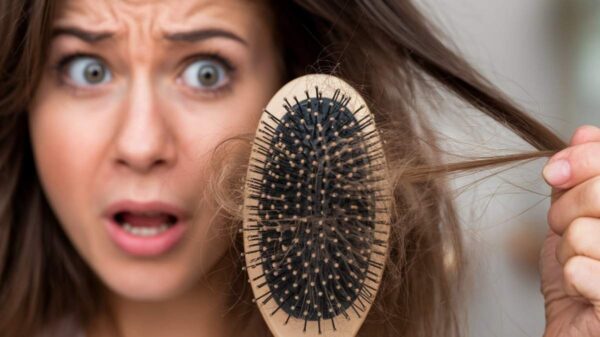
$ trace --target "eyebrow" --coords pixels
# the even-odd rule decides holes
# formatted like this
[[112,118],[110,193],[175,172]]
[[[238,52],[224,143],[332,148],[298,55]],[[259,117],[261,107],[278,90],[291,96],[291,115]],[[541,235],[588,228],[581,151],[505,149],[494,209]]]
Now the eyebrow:
[[[208,29],[200,29],[188,31],[168,33],[163,34],[163,38],[169,41],[178,42],[194,43],[218,37],[227,38],[238,42],[246,46],[249,44],[246,41],[237,35],[229,31],[215,28]],[[115,33],[104,31],[96,32],[90,31],[75,27],[57,27],[53,29],[51,36],[55,38],[62,35],[73,36],[91,44],[112,38]]]
[[229,31],[224,30],[220,29],[213,29],[201,29],[183,32],[168,33],[164,35],[164,38],[171,41],[180,42],[187,42],[192,43],[217,37],[228,38],[236,41],[244,45],[248,45],[246,41],[237,35]]
[[113,33],[109,32],[93,32],[84,30],[79,28],[71,27],[57,27],[53,29],[53,30],[51,35],[52,39],[62,35],[72,36],[80,39],[84,41],[92,44],[100,41],[105,40],[113,36]]

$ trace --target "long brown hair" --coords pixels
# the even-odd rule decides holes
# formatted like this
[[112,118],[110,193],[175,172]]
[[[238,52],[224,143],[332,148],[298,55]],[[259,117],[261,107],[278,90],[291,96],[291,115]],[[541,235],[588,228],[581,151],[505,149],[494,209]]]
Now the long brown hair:
[[[459,304],[463,257],[460,228],[446,183],[449,172],[484,168],[548,155],[564,147],[565,143],[546,127],[533,119],[515,105],[442,41],[442,37],[410,0],[365,0],[341,1],[298,0],[292,1],[270,1],[287,79],[307,73],[319,72],[332,73],[348,81],[363,93],[386,139],[385,149],[392,172],[395,204],[393,215],[390,255],[380,292],[361,332],[361,336],[456,336],[460,334]],[[46,200],[37,177],[28,136],[26,107],[39,82],[50,37],[50,29],[56,5],[52,0],[0,0],[0,32],[3,42],[0,52],[0,295],[0,334],[4,336],[31,336],[43,327],[74,311],[85,320],[93,315],[101,303],[98,281],[68,240]],[[508,128],[535,148],[534,152],[449,164],[441,162],[437,141],[427,119],[418,109],[418,92],[433,93],[440,90],[447,91]],[[247,289],[242,291],[246,304],[249,294]]]

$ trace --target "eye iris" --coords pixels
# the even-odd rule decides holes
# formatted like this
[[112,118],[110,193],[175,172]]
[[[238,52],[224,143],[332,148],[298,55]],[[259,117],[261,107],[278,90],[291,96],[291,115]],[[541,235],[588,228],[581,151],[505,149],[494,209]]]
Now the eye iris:
[[204,65],[199,69],[198,74],[198,79],[202,84],[207,86],[211,86],[216,84],[218,80],[218,71],[216,67],[212,65]]
[[86,66],[84,71],[85,71],[85,79],[91,83],[98,83],[102,81],[105,75],[106,70],[105,70],[103,66],[97,63],[93,63]]

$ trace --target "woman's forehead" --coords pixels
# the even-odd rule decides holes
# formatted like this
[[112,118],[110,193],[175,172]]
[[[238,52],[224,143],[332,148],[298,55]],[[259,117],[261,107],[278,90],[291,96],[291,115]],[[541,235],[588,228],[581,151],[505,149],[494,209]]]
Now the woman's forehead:
[[200,25],[223,25],[232,28],[237,27],[250,33],[264,17],[263,1],[233,0],[124,0],[62,0],[55,21],[56,25],[82,25],[100,30],[108,30],[118,32],[124,32],[134,28],[148,30],[154,35],[161,36],[168,32],[181,30]]

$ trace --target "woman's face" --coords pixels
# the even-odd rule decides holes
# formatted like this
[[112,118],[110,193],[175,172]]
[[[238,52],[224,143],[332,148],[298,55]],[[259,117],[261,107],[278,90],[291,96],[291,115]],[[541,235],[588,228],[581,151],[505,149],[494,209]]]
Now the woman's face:
[[63,4],[54,23],[54,33],[42,82],[29,107],[31,140],[38,172],[47,197],[71,242],[108,288],[123,296],[134,299],[166,299],[191,288],[225,253],[230,241],[218,225],[209,225],[215,212],[202,197],[209,171],[211,151],[217,143],[235,134],[254,131],[262,109],[281,83],[278,56],[266,11],[256,1],[236,0],[123,1],[67,0]]

